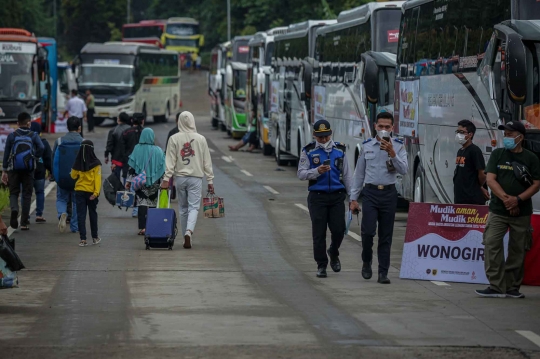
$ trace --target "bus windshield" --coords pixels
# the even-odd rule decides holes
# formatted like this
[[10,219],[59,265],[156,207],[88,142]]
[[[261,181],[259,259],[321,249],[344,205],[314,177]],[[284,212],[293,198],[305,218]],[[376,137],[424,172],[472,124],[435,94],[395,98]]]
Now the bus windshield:
[[37,98],[35,82],[35,77],[33,73],[34,54],[18,53],[0,53],[0,99],[15,99],[23,101]]
[[124,27],[123,34],[124,39],[143,38],[161,38],[162,33],[163,31],[161,26],[155,25],[157,26],[146,26]]
[[518,2],[519,20],[536,20],[540,19],[540,1],[536,0],[520,0]]
[[267,45],[266,49],[265,64],[266,66],[270,66],[272,62],[272,58],[274,53],[275,43],[273,42],[269,42]]
[[186,24],[178,23],[176,24],[167,24],[166,29],[166,33],[171,35],[178,36],[190,36],[199,34],[199,25],[193,24]]
[[234,90],[235,88],[234,97],[236,99],[244,99],[246,96],[247,76],[247,72],[242,70],[237,70],[235,71],[234,82]]
[[532,53],[533,67],[532,65],[533,70],[531,75],[532,83],[532,90],[528,99],[527,103],[524,107],[524,117],[526,121],[530,124],[532,128],[540,129],[540,43],[534,43],[534,46],[529,47]]
[[134,85],[133,68],[130,66],[107,66],[83,65],[79,80],[80,85],[86,86],[99,85],[119,86],[123,87],[128,86],[130,87]]
[[172,39],[168,38],[167,37],[165,46],[172,46],[191,47],[198,47],[198,40],[186,39]]
[[401,11],[398,7],[394,9],[383,9],[379,10],[374,13],[374,19],[376,28],[374,36],[374,45],[375,43],[374,51],[381,52],[397,53],[399,36],[399,30],[401,18]]

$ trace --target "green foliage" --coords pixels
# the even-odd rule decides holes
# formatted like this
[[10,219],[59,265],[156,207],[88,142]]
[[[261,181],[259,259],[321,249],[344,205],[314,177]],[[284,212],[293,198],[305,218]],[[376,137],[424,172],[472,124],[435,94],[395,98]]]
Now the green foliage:
[[[56,25],[58,32],[57,39],[63,60],[69,61],[87,42],[102,42],[121,39],[121,27],[126,21],[128,0],[0,0],[0,27],[19,27],[34,32],[38,36],[54,36],[55,24],[53,14],[53,5],[56,1],[58,12]],[[310,19],[326,19],[335,18],[340,11],[353,8],[368,2],[364,0],[231,0],[231,36],[249,34]],[[200,21],[202,33],[206,36],[205,47],[207,51],[217,44],[227,40],[227,17],[226,0],[201,0],[197,1],[177,0],[131,0],[131,21],[136,22],[146,19],[166,19],[170,17],[183,16],[192,17]]]

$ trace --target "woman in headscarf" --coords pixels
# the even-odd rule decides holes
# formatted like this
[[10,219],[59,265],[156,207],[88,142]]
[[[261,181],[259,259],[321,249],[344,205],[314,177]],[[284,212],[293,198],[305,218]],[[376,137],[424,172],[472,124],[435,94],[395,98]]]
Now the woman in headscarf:
[[75,197],[79,231],[80,235],[80,247],[87,246],[86,237],[86,215],[88,210],[90,221],[91,233],[93,240],[93,244],[98,244],[101,240],[98,234],[98,217],[97,212],[98,198],[101,188],[101,163],[95,155],[93,142],[89,140],[83,140],[79,151],[72,168],[71,177],[76,180],[75,189]]
[[157,206],[160,182],[165,172],[165,156],[163,150],[159,147],[155,145],[155,135],[153,130],[149,128],[145,128],[141,133],[138,146],[136,145],[131,154],[128,162],[129,168],[127,182],[127,187],[131,188],[131,183],[134,177],[145,172],[146,176],[146,184],[140,189],[135,192],[136,196],[136,206],[138,206],[138,221],[139,235],[144,235],[146,227],[146,220],[148,208]]

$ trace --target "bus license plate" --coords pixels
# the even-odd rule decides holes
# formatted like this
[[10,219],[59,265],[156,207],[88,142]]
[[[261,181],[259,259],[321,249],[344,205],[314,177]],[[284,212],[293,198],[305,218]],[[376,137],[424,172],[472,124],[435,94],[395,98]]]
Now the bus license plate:
[[98,112],[98,117],[109,117],[109,113],[103,112],[99,113]]

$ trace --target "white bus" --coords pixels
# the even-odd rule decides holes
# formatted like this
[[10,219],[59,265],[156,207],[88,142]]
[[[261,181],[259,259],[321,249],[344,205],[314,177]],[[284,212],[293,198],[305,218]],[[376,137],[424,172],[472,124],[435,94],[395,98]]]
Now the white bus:
[[458,146],[454,141],[457,122],[463,119],[471,120],[477,128],[474,141],[481,149],[487,161],[491,152],[501,145],[501,132],[496,129],[501,122],[525,120],[526,127],[530,129],[527,138],[536,137],[540,126],[540,77],[540,31],[539,22],[528,20],[532,18],[540,19],[540,3],[534,0],[486,0],[473,2],[464,0],[412,0],[404,4],[400,33],[395,90],[395,104],[396,132],[404,136],[409,160],[409,173],[403,177],[400,190],[404,197],[415,202],[431,202],[452,203],[454,199],[453,192],[453,177]]
[[166,122],[171,114],[178,112],[181,106],[180,89],[180,70],[177,52],[164,50],[156,46],[145,44],[114,42],[102,43],[89,43],[84,46],[78,58],[77,80],[79,93],[84,94],[87,89],[91,90],[95,98],[95,120],[97,125],[107,118],[116,118],[122,111],[131,115],[135,112],[141,112],[147,116],[153,116],[155,122]]
[[247,117],[248,115],[247,123],[251,125],[253,120],[252,116],[256,117],[257,125],[257,129],[260,145],[264,155],[268,156],[272,155],[274,150],[270,142],[269,130],[270,88],[271,60],[274,49],[274,35],[286,33],[288,27],[279,27],[263,32],[257,32],[248,44],[250,48],[248,64],[248,77],[247,100],[248,106]]
[[337,22],[335,20],[312,20],[288,26],[287,33],[275,36],[275,47],[272,59],[272,66],[273,72],[271,76],[272,104],[270,111],[271,143],[275,150],[275,155],[278,165],[286,165],[290,160],[295,161],[299,158],[302,147],[312,140],[310,112],[311,104],[311,63],[306,59],[313,58],[315,46],[315,33],[317,28]]
[[235,36],[231,42],[231,57],[227,60],[226,69],[226,82],[225,111],[226,127],[229,135],[238,139],[242,137],[247,130],[246,115],[247,76],[247,65],[249,52],[249,48],[248,44],[252,36]]
[[230,42],[226,42],[215,46],[211,53],[211,61],[208,82],[209,93],[211,104],[211,116],[212,126],[215,128],[221,127],[222,130],[226,131],[225,118],[225,98],[226,90],[224,87],[226,83],[225,78],[225,70],[228,54],[230,47]]
[[[325,119],[329,121],[333,130],[333,139],[343,143],[348,147],[346,153],[350,168],[354,168],[360,154],[362,142],[371,137],[374,119],[379,111],[393,111],[394,101],[395,54],[397,50],[402,1],[394,2],[374,2],[340,13],[336,24],[328,25],[317,30],[314,68],[312,82],[314,98],[312,111],[314,120]],[[372,98],[377,100],[372,104],[368,102],[365,93],[365,88],[375,81],[381,83],[379,95]]]

